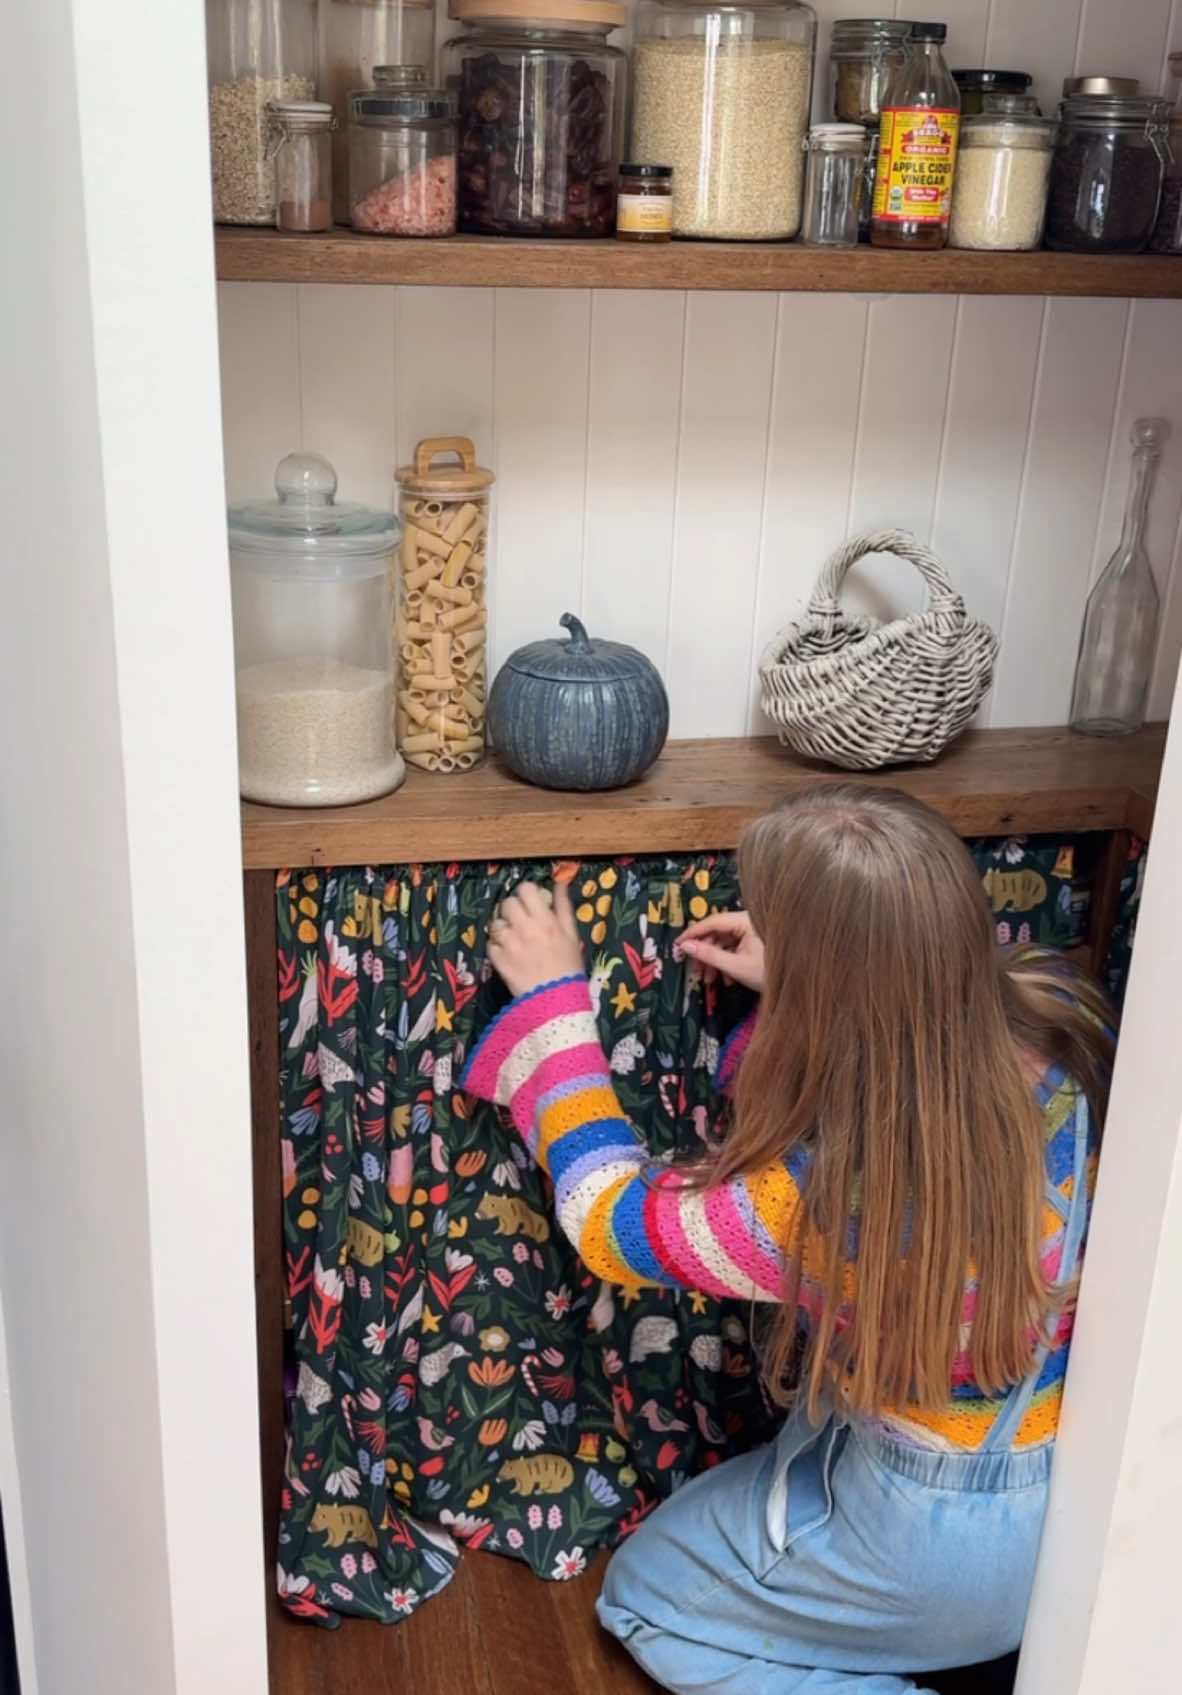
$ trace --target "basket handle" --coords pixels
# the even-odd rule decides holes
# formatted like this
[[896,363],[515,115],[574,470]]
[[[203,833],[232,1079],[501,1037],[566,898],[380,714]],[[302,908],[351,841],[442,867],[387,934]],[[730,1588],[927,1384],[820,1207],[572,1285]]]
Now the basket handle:
[[908,561],[916,567],[927,585],[929,609],[963,618],[965,610],[962,596],[954,587],[940,558],[909,531],[885,530],[854,537],[830,555],[822,568],[810,599],[808,610],[813,616],[833,620],[840,614],[839,597],[846,574],[862,557],[873,553],[890,553]]
[[415,451],[414,466],[417,476],[423,477],[429,474],[433,460],[442,454],[451,453],[457,456],[464,471],[471,472],[476,470],[476,449],[471,439],[463,436],[427,438],[418,443]]

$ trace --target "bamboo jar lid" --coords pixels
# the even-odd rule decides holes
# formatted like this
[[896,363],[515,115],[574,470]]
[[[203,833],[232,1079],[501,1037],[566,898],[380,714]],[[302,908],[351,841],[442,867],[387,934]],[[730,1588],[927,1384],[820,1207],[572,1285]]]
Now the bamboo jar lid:
[[[495,481],[493,471],[477,465],[475,448],[471,438],[457,436],[424,439],[417,444],[413,464],[397,468],[394,479],[401,490],[409,494],[439,496],[483,493]],[[434,465],[435,458],[446,454],[455,454],[460,464]]]

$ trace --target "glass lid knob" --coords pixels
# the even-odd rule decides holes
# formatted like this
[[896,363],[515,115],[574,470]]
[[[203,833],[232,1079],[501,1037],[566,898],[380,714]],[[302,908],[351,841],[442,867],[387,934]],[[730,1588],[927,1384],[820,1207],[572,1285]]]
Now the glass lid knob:
[[281,504],[306,507],[333,505],[337,488],[337,478],[334,468],[328,460],[318,454],[297,452],[286,456],[278,465],[275,478],[276,491]]

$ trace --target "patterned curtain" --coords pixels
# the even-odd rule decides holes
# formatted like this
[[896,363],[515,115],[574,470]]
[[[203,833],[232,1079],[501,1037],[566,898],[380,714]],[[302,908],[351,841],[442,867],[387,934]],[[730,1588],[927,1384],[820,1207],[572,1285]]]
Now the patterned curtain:
[[[285,1227],[293,1357],[279,1558],[281,1597],[292,1612],[332,1626],[346,1613],[394,1621],[450,1580],[462,1543],[518,1557],[548,1579],[577,1576],[594,1547],[615,1542],[685,1477],[769,1436],[775,1425],[759,1388],[748,1308],[723,1306],[695,1293],[614,1290],[590,1277],[553,1225],[546,1183],[495,1111],[456,1090],[466,1053],[506,998],[485,967],[485,930],[497,904],[522,878],[571,880],[604,1043],[624,1106],[656,1156],[700,1152],[720,1126],[711,1082],[720,1043],[747,1007],[741,994],[704,985],[695,967],[674,961],[671,946],[687,921],[738,901],[729,855],[688,858],[285,872],[277,879]],[[1069,946],[1083,934],[1073,844],[1013,841],[972,844],[1003,941],[1033,939]],[[1140,886],[1130,867],[1129,902]]]

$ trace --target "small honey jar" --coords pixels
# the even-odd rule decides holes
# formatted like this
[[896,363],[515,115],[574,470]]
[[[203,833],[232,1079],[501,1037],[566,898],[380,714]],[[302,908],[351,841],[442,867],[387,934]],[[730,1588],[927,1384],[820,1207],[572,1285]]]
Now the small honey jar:
[[616,233],[619,240],[642,242],[670,241],[673,231],[673,168],[667,165],[639,163],[628,163],[621,166],[616,218]]

